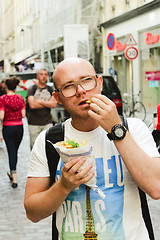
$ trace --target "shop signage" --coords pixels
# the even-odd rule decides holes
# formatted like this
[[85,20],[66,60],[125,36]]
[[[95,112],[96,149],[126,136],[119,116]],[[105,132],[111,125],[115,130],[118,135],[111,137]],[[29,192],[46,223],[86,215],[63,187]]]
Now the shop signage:
[[158,35],[153,35],[150,33],[146,33],[145,43],[148,44],[153,44],[159,41],[159,35],[157,34]]
[[126,49],[125,54],[126,59],[131,60],[135,60],[133,59],[137,58],[138,54],[138,50],[134,47],[130,47]]
[[146,80],[151,81],[160,81],[160,71],[147,71],[149,72],[145,72],[145,76]]
[[109,50],[113,50],[115,46],[115,37],[113,33],[109,33],[107,37],[107,45]]
[[116,45],[115,45],[117,52],[124,51],[126,48],[126,44],[122,44],[121,42],[116,42]]
[[153,88],[158,87],[159,87],[159,81],[149,81],[149,87],[155,87]]
[[126,46],[130,46],[137,45],[137,43],[132,35],[133,34],[129,34],[126,40],[126,44],[125,42]]

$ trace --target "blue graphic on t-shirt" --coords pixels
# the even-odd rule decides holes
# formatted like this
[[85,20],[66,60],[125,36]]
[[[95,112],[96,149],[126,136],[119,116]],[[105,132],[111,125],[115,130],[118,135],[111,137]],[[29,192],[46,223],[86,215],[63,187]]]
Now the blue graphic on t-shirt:
[[[103,191],[106,196],[105,199],[101,199],[97,192],[91,189],[90,194],[91,209],[92,213],[95,232],[97,235],[97,239],[107,240],[108,239],[125,240],[123,225],[123,218],[124,196],[123,169],[121,157],[119,156],[113,156],[109,159],[97,158],[95,159],[96,165],[96,170],[97,184],[99,188]],[[77,189],[76,189],[70,193],[63,204],[63,215],[64,217],[62,225],[62,236],[66,239],[84,239],[83,235],[86,231],[86,223],[87,225],[86,216],[86,185],[82,185]],[[61,174],[61,170],[64,164],[62,160],[56,173],[58,178]]]
[[[99,188],[103,191],[106,196],[104,200],[103,200],[105,204],[105,208],[102,213],[104,217],[106,222],[104,226],[102,227],[106,229],[106,234],[110,237],[114,237],[113,239],[125,239],[124,235],[123,224],[123,217],[124,195],[124,191],[123,176],[122,165],[120,156],[114,157],[116,156],[112,156],[111,159],[103,160],[105,159],[100,158],[96,158],[97,178],[97,184]],[[95,223],[97,219],[95,214]],[[92,196],[91,194],[91,198],[92,200]]]

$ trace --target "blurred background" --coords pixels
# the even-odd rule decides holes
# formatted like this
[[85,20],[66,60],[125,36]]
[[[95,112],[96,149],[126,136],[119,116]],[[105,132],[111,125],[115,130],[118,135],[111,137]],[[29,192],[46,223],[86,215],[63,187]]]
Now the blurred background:
[[[141,91],[139,98],[144,104],[148,112],[153,112],[159,102],[160,98],[159,82],[160,78],[160,0],[58,0],[60,1],[53,0],[0,0],[0,79],[3,79],[6,74],[19,74],[22,80],[33,79],[39,68],[43,67],[48,69],[51,75],[57,64],[66,57],[78,56],[89,60],[94,66],[97,72],[113,76],[119,87],[122,94],[127,92],[136,94]],[[27,87],[26,81],[24,81],[23,88]],[[127,51],[128,47],[131,50]],[[129,55],[129,60],[126,55]]]

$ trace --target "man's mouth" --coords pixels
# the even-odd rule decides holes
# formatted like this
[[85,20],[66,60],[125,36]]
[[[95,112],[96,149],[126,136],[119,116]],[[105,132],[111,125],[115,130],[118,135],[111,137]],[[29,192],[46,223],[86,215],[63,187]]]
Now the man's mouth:
[[91,103],[91,100],[84,100],[86,101],[82,101],[78,104],[80,105],[89,104]]

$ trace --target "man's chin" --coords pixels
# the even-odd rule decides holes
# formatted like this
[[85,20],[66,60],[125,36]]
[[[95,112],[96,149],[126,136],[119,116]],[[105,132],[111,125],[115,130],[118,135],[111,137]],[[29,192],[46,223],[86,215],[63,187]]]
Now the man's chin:
[[81,119],[86,119],[90,118],[88,114],[88,110],[83,111],[85,110],[79,112],[75,112],[70,114],[72,118],[73,117],[74,118],[75,117]]

